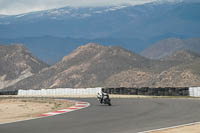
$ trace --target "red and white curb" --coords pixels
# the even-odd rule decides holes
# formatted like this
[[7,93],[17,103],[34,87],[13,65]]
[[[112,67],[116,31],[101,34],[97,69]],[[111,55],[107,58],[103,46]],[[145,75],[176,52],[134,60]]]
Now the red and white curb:
[[57,115],[70,112],[82,109],[90,106],[91,105],[87,102],[78,102],[76,101],[74,106],[72,106],[68,108],[59,110],[52,112],[51,112],[40,114],[40,117],[44,117]]
[[[65,101],[70,101],[75,102],[75,105],[68,108],[52,112],[40,114],[40,116],[38,117],[32,118],[28,118],[24,120],[19,120],[12,122],[10,122],[0,123],[0,125],[12,123],[21,122],[32,120],[36,119],[40,119],[46,117],[48,117],[61,114],[74,111],[77,110],[89,107],[90,105],[90,103],[86,102],[75,101],[71,100],[67,100]],[[66,100],[64,99],[56,99],[59,100]]]

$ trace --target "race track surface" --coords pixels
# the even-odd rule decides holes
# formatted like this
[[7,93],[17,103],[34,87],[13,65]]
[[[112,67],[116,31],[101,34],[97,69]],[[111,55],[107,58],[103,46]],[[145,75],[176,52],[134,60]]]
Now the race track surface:
[[90,107],[80,110],[60,115],[38,119],[26,121],[0,125],[0,133],[132,133],[171,126],[189,123],[193,122],[200,121],[200,100],[171,99],[145,98],[141,98],[137,99],[112,99],[113,106],[109,107],[110,106],[100,105],[96,99],[77,99],[80,101],[88,101],[91,105]]

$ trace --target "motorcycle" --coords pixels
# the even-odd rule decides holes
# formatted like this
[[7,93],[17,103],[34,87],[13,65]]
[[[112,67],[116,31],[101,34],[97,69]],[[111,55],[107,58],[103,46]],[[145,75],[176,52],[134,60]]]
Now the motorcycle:
[[[104,93],[103,96],[100,96],[98,93],[97,98],[101,104],[109,104],[107,105],[111,106],[111,99],[110,99],[108,94],[106,93]],[[103,97],[103,98],[102,99],[102,97]]]

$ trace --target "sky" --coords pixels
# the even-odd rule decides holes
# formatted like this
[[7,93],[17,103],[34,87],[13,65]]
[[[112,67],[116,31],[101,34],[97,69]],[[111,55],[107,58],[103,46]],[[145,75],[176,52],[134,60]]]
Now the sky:
[[[89,7],[106,6],[119,5],[123,4],[127,4],[136,5],[141,4],[158,1],[177,1],[177,0],[0,0],[0,14],[5,15],[13,15],[25,13],[29,12],[45,10],[54,8],[58,8],[66,6],[79,7]],[[178,1],[182,1],[183,0],[179,0]]]

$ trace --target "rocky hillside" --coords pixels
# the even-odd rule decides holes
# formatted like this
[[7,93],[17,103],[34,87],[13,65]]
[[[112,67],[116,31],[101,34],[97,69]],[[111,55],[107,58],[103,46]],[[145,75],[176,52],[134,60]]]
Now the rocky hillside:
[[176,52],[176,51],[183,50],[187,50],[198,53],[200,54],[200,38],[191,38],[186,40],[182,40],[177,38],[170,38],[168,39],[167,39],[159,41],[143,51],[141,54],[142,55],[149,58],[154,59],[159,59],[164,58]]
[[[158,87],[171,86],[194,86],[200,84],[200,77],[193,68],[198,69],[199,64],[193,62],[197,62],[200,58],[197,56],[192,58],[193,60],[186,62],[178,59],[183,52],[178,52],[168,59],[162,60],[163,61],[155,60],[151,60],[126,50],[119,47],[107,46],[102,46],[94,43],[90,43],[79,47],[70,54],[64,57],[61,61],[54,65],[48,68],[44,69],[38,73],[25,79],[10,87],[5,89],[36,89],[49,88],[86,87],[95,87],[99,86],[110,87],[129,87],[154,86]],[[188,53],[188,57],[196,55]],[[187,66],[189,62],[192,66]]]
[[39,71],[48,66],[34,57],[33,57],[29,51],[21,45],[12,45],[6,46],[0,45],[0,89],[13,85],[18,82],[26,78],[31,76],[35,73],[39,72]]
[[112,87],[147,87],[145,86],[152,87],[185,87],[196,86],[200,86],[200,55],[187,50],[179,50],[181,51],[177,51],[171,55],[163,59],[164,60],[170,64],[173,62],[177,62],[178,63],[161,71],[158,71],[157,68],[155,72],[150,71],[134,69],[130,69],[111,76],[108,80],[107,79],[106,85]]
[[69,55],[64,57],[61,61],[47,69],[45,69],[38,74],[32,76],[20,82],[16,85],[10,88],[15,89],[21,88],[26,89],[30,89],[30,87],[33,89],[47,88],[70,87],[86,87],[103,86],[106,79],[112,75],[128,69],[135,68],[141,69],[149,66],[149,60],[143,57],[126,50],[119,47],[113,47],[109,46],[107,47],[96,44],[90,43],[79,47]]
[[194,52],[192,52],[188,50],[181,50],[177,51],[168,56],[164,58],[161,59],[164,60],[171,60],[178,61],[191,62],[195,60],[200,58],[200,54],[198,54]]
[[[155,73],[144,71],[139,71],[136,69],[131,69],[111,76],[106,82],[106,86],[109,87],[147,87],[145,86],[152,87],[183,87],[200,86],[200,75],[199,73],[195,73],[193,72],[195,71],[190,68],[188,68],[182,71],[182,69],[180,69],[177,67],[173,67],[173,68],[166,70],[160,73]],[[198,64],[198,67],[200,67],[200,64]]]

